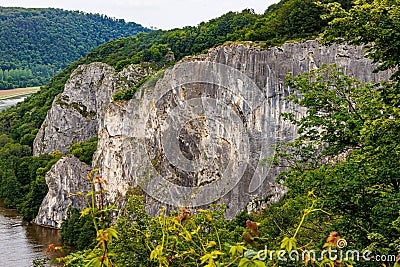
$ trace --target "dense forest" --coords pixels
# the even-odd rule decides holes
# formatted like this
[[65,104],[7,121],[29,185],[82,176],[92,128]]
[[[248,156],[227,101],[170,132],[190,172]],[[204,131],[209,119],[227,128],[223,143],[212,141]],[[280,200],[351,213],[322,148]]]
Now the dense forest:
[[67,11],[59,9],[32,9],[0,7],[0,50],[0,90],[5,89],[44,85],[56,73],[68,66],[72,62],[84,56],[94,48],[111,40],[134,35],[140,32],[150,31],[138,24],[97,14],[91,14],[75,11]]
[[[322,43],[343,42],[366,46],[369,57],[380,64],[379,70],[393,69],[392,80],[377,84],[363,84],[345,75],[339,67],[327,66],[298,77],[288,77],[288,85],[302,93],[293,95],[287,100],[309,109],[305,117],[299,119],[291,114],[281,114],[292,123],[298,125],[300,135],[294,142],[278,145],[276,156],[271,161],[278,165],[283,163],[288,169],[280,177],[288,188],[287,196],[265,209],[261,206],[253,213],[242,212],[233,221],[226,221],[223,216],[223,205],[193,214],[183,209],[169,216],[163,213],[155,218],[145,215],[139,191],[132,197],[115,225],[111,225],[108,216],[116,207],[92,206],[82,212],[70,210],[62,232],[65,244],[80,250],[58,260],[68,266],[269,266],[399,266],[400,240],[400,86],[399,82],[400,2],[396,0],[323,1],[316,3],[306,0],[284,0],[271,6],[260,16],[249,10],[238,13],[231,12],[198,26],[166,31],[159,30],[109,42],[98,47],[60,72],[40,91],[24,101],[0,114],[0,191],[9,206],[17,207],[26,220],[30,220],[36,215],[40,203],[47,191],[43,175],[61,155],[57,152],[45,156],[31,157],[32,142],[55,96],[61,92],[68,77],[78,65],[99,61],[107,63],[119,70],[132,63],[148,62],[156,68],[164,68],[187,55],[197,54],[230,41],[252,41],[265,48],[291,40],[300,40],[320,37]],[[371,252],[368,259],[317,257],[310,255],[298,261],[284,261],[278,251],[283,250],[287,254],[292,250],[339,251],[343,248]],[[72,145],[70,152],[89,163],[96,143],[94,139],[86,143]],[[117,96],[119,100],[130,99],[132,92]],[[94,184],[102,184],[100,179],[92,176]],[[165,60],[167,54],[173,54],[175,60]],[[104,192],[92,192],[102,198]],[[58,252],[60,248],[52,246],[51,251]]]

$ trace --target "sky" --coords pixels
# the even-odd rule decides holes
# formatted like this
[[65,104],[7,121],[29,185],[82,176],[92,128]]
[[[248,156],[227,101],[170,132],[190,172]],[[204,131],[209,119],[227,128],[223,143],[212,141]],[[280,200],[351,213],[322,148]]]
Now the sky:
[[61,8],[67,10],[77,10],[92,13],[97,13],[123,20],[138,23],[146,27],[154,27],[158,29],[169,29],[187,26],[195,26],[202,22],[218,17],[230,11],[240,11],[246,8],[252,8],[257,13],[263,13],[269,5],[279,2],[279,0],[166,0],[68,0],[0,0],[0,6],[11,7]]

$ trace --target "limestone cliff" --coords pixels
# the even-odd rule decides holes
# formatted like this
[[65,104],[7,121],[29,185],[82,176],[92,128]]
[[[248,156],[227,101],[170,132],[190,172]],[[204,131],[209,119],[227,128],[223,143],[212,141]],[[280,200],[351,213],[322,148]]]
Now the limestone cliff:
[[[280,170],[270,166],[262,161],[274,154],[273,146],[276,142],[293,140],[297,130],[280,116],[281,112],[295,111],[300,117],[304,111],[284,100],[284,97],[294,92],[285,86],[285,75],[290,72],[294,75],[319,67],[323,63],[336,63],[344,68],[346,73],[363,81],[388,79],[389,73],[373,73],[374,65],[364,57],[363,48],[343,45],[335,45],[328,47],[319,46],[314,40],[301,43],[287,43],[280,47],[264,50],[250,45],[234,44],[212,49],[208,54],[186,58],[170,69],[155,75],[144,84],[130,101],[109,103],[112,93],[116,91],[117,76],[111,67],[99,63],[78,67],[66,85],[64,93],[56,99],[35,141],[35,154],[47,153],[57,149],[65,152],[70,144],[80,140],[85,140],[98,134],[99,140],[94,159],[94,167],[98,167],[103,178],[108,179],[109,200],[121,204],[130,189],[139,186],[146,192],[146,206],[149,213],[156,214],[160,205],[175,206],[202,207],[214,202],[223,202],[227,204],[226,217],[231,218],[246,206],[249,201],[271,194],[277,199],[283,194],[282,188],[274,182]],[[53,180],[65,176],[65,170],[54,173]],[[134,71],[128,71],[132,80],[142,76]],[[41,212],[35,221],[42,222],[45,215]],[[43,210],[49,210],[49,203],[45,201],[42,206]],[[86,110],[87,118],[81,112]]]
[[227,203],[226,217],[231,218],[244,208],[249,201],[273,194],[276,200],[283,193],[282,189],[274,182],[280,170],[261,162],[274,154],[273,146],[276,142],[293,140],[297,130],[281,118],[280,112],[297,112],[299,117],[304,111],[283,100],[293,90],[285,86],[285,75],[290,72],[296,75],[319,67],[323,63],[337,63],[346,73],[363,81],[388,79],[389,75],[385,73],[373,74],[375,66],[365,57],[363,48],[343,45],[335,45],[328,47],[319,46],[314,40],[303,43],[289,43],[268,50],[237,44],[212,49],[208,54],[185,59],[143,86],[141,91],[132,101],[121,103],[111,103],[106,110],[104,128],[100,129],[98,149],[94,161],[109,182],[110,200],[119,204],[130,188],[139,186],[147,193],[146,206],[149,213],[156,214],[160,205],[199,207],[215,202]]
[[86,206],[84,200],[73,194],[80,192],[87,194],[90,190],[90,184],[88,179],[86,178],[90,171],[90,167],[83,163],[73,156],[67,156],[60,159],[50,170],[45,176],[46,182],[49,188],[49,191],[42,203],[38,215],[34,221],[36,224],[60,228],[63,219],[65,218],[66,212],[69,206],[80,209],[84,208]]
[[102,127],[105,107],[110,103],[114,94],[118,91],[127,89],[135,84],[150,73],[151,69],[146,68],[139,65],[133,65],[118,73],[111,67],[103,63],[91,63],[93,64],[79,66],[71,75],[65,86],[63,93],[57,96],[53,103],[51,108],[34,141],[33,148],[33,154],[36,155],[50,153],[55,150],[59,150],[65,154],[71,145],[80,141],[86,141],[93,137],[97,136],[99,127]]

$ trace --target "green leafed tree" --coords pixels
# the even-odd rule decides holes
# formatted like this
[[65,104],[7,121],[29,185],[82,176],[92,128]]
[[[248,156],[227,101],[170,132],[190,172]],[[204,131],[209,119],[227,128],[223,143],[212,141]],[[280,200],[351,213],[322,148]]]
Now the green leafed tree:
[[400,74],[399,70],[400,54],[400,0],[375,0],[371,1],[363,0],[355,0],[353,8],[346,10],[337,3],[331,3],[325,6],[329,12],[325,17],[331,21],[323,35],[324,43],[339,42],[345,42],[356,45],[364,45],[367,49],[368,56],[376,62],[383,64],[376,70],[397,69],[393,78],[398,78]]
[[324,207],[331,215],[328,221],[331,226],[320,231],[339,231],[351,248],[372,250],[374,254],[397,254],[400,248],[400,232],[398,226],[400,207],[400,168],[400,94],[399,74],[398,69],[400,61],[399,52],[399,1],[355,1],[352,9],[346,10],[336,3],[327,4],[329,25],[324,34],[323,43],[337,42],[364,45],[367,49],[367,56],[380,64],[376,71],[390,69],[393,73],[391,80],[380,83],[363,84],[345,75],[341,70],[326,66],[318,70],[288,79],[288,85],[301,94],[291,94],[290,100],[299,105],[307,108],[307,114],[301,118],[297,118],[292,114],[283,114],[286,118],[299,127],[299,136],[296,140],[279,148],[277,157],[291,168],[282,175],[289,188],[287,198],[292,200],[311,189],[319,197]]
[[400,209],[400,193],[399,189],[400,175],[400,152],[400,113],[388,107],[384,100],[382,87],[392,87],[396,83],[363,84],[347,76],[339,69],[332,67],[326,67],[288,80],[288,85],[299,93],[290,95],[291,101],[307,109],[306,115],[298,119],[291,112],[283,116],[298,127],[299,136],[295,141],[281,146],[278,150],[277,159],[290,169],[282,174],[289,189],[288,197],[295,198],[311,189],[319,196],[325,210],[333,215],[330,219],[331,231],[338,231],[357,249],[364,249],[372,243],[371,238],[375,235],[383,236],[386,241],[374,250],[375,253],[395,253],[396,248],[393,244],[399,241],[400,234],[391,223],[398,218]]

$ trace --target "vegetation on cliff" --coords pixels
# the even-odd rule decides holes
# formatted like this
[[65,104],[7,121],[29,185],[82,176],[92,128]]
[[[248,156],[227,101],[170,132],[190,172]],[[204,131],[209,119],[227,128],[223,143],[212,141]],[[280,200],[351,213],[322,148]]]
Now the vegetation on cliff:
[[32,9],[8,7],[0,7],[0,45],[1,49],[0,54],[0,90],[5,89],[44,85],[56,73],[67,67],[70,63],[84,56],[94,48],[111,40],[135,35],[140,32],[150,31],[140,25],[132,22],[127,23],[123,20],[111,18],[103,15],[49,8],[43,9]]
[[[347,42],[367,45],[371,59],[381,63],[380,69],[392,69],[395,73],[390,81],[377,84],[361,84],[334,67],[328,66],[301,76],[287,78],[291,88],[300,90],[302,97],[291,96],[289,100],[308,109],[306,116],[298,120],[291,114],[283,114],[287,119],[298,126],[300,137],[293,142],[279,146],[274,162],[278,164],[284,162],[288,170],[280,175],[288,189],[288,193],[282,200],[266,209],[259,208],[254,214],[240,213],[235,220],[228,222],[221,217],[223,207],[193,213],[183,210],[169,217],[163,214],[155,218],[147,217],[137,197],[133,198],[118,220],[116,226],[111,227],[104,218],[106,207],[92,206],[82,214],[89,214],[96,228],[94,248],[74,253],[63,259],[67,266],[103,265],[111,262],[117,266],[271,266],[327,265],[332,266],[376,266],[377,255],[398,255],[400,248],[400,179],[400,112],[400,85],[397,71],[400,64],[398,48],[400,32],[399,0],[356,1],[351,7],[348,1],[343,1],[347,9],[343,9],[336,3],[329,3],[325,8],[307,1],[286,0],[269,8],[264,15],[257,15],[248,10],[238,13],[230,13],[199,26],[167,31],[157,31],[111,42],[96,49],[55,76],[47,86],[24,102],[0,114],[0,129],[5,165],[0,165],[1,191],[11,204],[24,198],[19,207],[23,211],[43,183],[42,171],[59,156],[56,152],[40,164],[43,169],[25,168],[31,170],[31,176],[18,175],[22,161],[40,161],[40,157],[29,157],[32,141],[55,95],[60,92],[73,69],[79,64],[101,61],[120,69],[132,63],[147,61],[154,63],[173,64],[162,62],[170,51],[177,60],[186,55],[200,53],[205,49],[229,41],[246,40],[263,41],[265,45],[278,44],[288,39],[312,37],[324,29],[323,42]],[[346,249],[371,250],[371,260],[362,262],[309,258],[298,262],[279,261],[279,255],[272,253],[272,260],[263,261],[257,258],[267,245],[269,251],[283,249],[289,252],[294,248],[302,251],[308,249],[340,249],[337,242],[340,238],[336,231],[347,241]],[[85,225],[74,214],[66,222],[66,238],[80,234],[73,231],[78,225]],[[392,259],[378,263],[387,266],[396,266]],[[79,152],[79,146],[70,149],[88,158],[87,154]],[[303,25],[310,25],[299,32],[293,30]],[[326,16],[326,21],[320,20],[315,14]],[[273,34],[273,27],[281,32]],[[99,196],[105,192],[92,192]],[[15,184],[27,191],[20,191]]]

